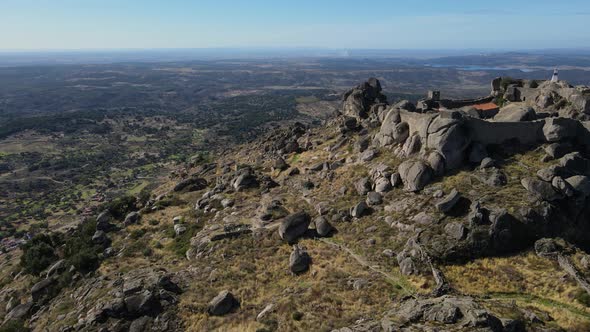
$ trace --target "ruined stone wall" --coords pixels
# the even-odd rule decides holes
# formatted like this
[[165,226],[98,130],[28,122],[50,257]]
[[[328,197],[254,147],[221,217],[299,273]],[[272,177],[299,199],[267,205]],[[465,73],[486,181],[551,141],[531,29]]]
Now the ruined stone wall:
[[465,122],[471,133],[473,141],[479,142],[485,145],[492,144],[500,144],[507,141],[516,139],[523,144],[531,144],[544,141],[543,130],[545,120],[541,120],[526,122],[492,122],[474,118],[467,118]]
[[[472,141],[481,143],[485,145],[494,144],[501,144],[507,141],[516,140],[523,144],[534,144],[546,142],[547,138],[543,130],[545,125],[549,121],[556,121],[555,118],[543,119],[532,121],[510,122],[493,122],[471,117],[466,117],[461,121],[470,133]],[[400,120],[408,123],[410,134],[416,132],[425,140],[428,136],[428,129],[434,119],[441,115],[441,113],[419,113],[400,110]],[[590,122],[581,122],[573,119],[563,118],[558,118],[561,126],[571,128],[571,135],[576,136],[578,142],[586,146],[590,147]]]
[[453,109],[480,104],[487,103],[491,102],[494,98],[493,96],[486,96],[488,97],[484,97],[475,99],[458,100],[444,99],[439,101],[439,106],[441,106],[448,109]]

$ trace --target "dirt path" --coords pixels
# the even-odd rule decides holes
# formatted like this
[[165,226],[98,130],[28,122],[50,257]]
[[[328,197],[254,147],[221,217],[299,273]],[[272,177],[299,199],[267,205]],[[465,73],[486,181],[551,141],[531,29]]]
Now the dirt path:
[[362,266],[363,266],[381,275],[388,281],[396,285],[400,286],[402,290],[409,295],[416,298],[416,292],[408,287],[402,280],[402,279],[392,274],[387,272],[380,269],[378,265],[372,265],[367,261],[365,257],[357,254],[349,248],[343,245],[338,244],[325,238],[321,238],[320,241],[332,246],[347,253]]

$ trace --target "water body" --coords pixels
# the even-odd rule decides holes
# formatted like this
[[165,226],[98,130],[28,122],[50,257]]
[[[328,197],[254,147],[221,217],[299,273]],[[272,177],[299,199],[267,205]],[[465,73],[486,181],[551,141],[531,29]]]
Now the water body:
[[429,64],[428,63],[427,67],[440,68],[453,68],[466,71],[477,71],[486,70],[490,71],[491,70],[498,71],[519,70],[523,72],[532,72],[536,69],[525,68],[513,67],[499,67],[489,66],[471,65],[467,66],[451,65]]

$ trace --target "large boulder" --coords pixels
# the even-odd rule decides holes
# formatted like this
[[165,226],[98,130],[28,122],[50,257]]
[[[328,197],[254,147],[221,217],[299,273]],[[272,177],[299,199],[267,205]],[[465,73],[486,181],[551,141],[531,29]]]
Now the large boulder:
[[140,317],[146,315],[155,315],[161,311],[161,305],[156,296],[152,291],[148,290],[141,291],[142,292],[125,297],[124,301],[126,310],[129,315],[133,317]]
[[172,189],[176,192],[185,191],[189,192],[201,190],[206,188],[208,184],[206,180],[202,178],[196,177],[192,177],[181,181],[175,185],[176,186]]
[[286,217],[289,213],[280,200],[275,199],[271,199],[270,201],[263,200],[263,201],[257,211],[257,214],[260,220],[269,222],[271,221],[280,219]]
[[352,207],[350,211],[350,215],[355,218],[360,218],[366,214],[370,211],[368,206],[366,202],[365,201],[361,201],[353,207]]
[[290,271],[296,274],[302,273],[308,270],[311,262],[311,259],[306,250],[294,244],[292,253],[290,254],[289,263],[289,267]]
[[543,127],[543,133],[544,137],[547,142],[558,142],[566,139],[575,137],[577,134],[577,122],[574,120],[563,118],[547,118]]
[[549,201],[553,201],[561,198],[561,195],[555,191],[551,183],[536,179],[537,178],[525,178],[521,180],[521,183],[525,189],[535,197],[542,200]]
[[573,189],[575,191],[580,194],[584,196],[590,196],[590,177],[586,176],[578,175],[577,176],[573,176],[566,179],[565,180]]
[[371,180],[367,177],[366,177],[359,179],[355,184],[355,188],[357,192],[360,196],[363,196],[370,192],[372,188]]
[[534,245],[535,251],[538,256],[545,257],[555,257],[562,249],[560,245],[554,240],[550,238],[543,238],[536,241]]
[[139,212],[135,211],[134,211],[132,212],[131,212],[125,217],[124,224],[126,226],[137,223],[139,221],[140,217],[140,216]]
[[321,237],[325,237],[329,235],[333,230],[333,229],[332,225],[328,222],[327,218],[323,216],[320,216],[314,219],[314,221],[317,235]]
[[456,189],[453,189],[449,194],[440,201],[435,204],[437,210],[441,212],[446,213],[452,209],[459,201],[461,199],[461,195],[459,193]]
[[500,254],[513,252],[521,249],[527,246],[530,239],[531,234],[527,232],[522,222],[521,222],[505,210],[501,210],[495,211],[490,215],[491,224],[489,228],[489,234],[491,242],[491,254]]
[[585,158],[578,152],[573,152],[566,155],[559,159],[559,165],[564,173],[570,175],[585,175],[589,173],[590,169],[590,160]]
[[536,120],[537,117],[535,111],[530,107],[522,106],[518,104],[510,104],[500,109],[499,113],[492,119],[497,122],[514,122],[531,121]]
[[111,225],[112,216],[109,210],[105,210],[99,214],[96,219],[96,230],[99,231],[103,231],[107,232],[111,230],[113,227],[112,223]]
[[240,305],[239,301],[235,298],[233,294],[226,290],[220,292],[217,296],[210,301],[208,308],[208,314],[215,316],[221,316],[226,314],[239,307]]
[[305,212],[300,212],[287,216],[283,221],[279,227],[279,234],[281,238],[289,243],[294,242],[306,232],[309,226],[311,219],[309,215]]
[[237,171],[235,178],[231,182],[231,186],[237,191],[250,188],[255,188],[259,186],[259,182],[253,171],[250,167],[246,167]]
[[374,78],[370,78],[368,81],[363,83],[344,94],[343,113],[347,116],[354,117],[360,119],[366,119],[369,115],[369,111],[374,104],[382,103],[386,103],[386,96],[381,93],[382,89],[381,85],[378,79]]
[[545,153],[550,156],[550,157],[555,159],[563,157],[566,154],[572,151],[573,147],[569,143],[563,142],[558,142],[550,144],[544,147],[544,149]]
[[570,102],[574,107],[577,111],[587,114],[590,114],[590,96],[579,93],[578,93],[571,95],[569,99]]
[[57,279],[55,277],[51,277],[42,280],[37,283],[31,288],[31,292],[32,298],[34,303],[42,303],[48,299],[52,295],[52,291],[53,287],[57,283]]
[[390,177],[379,177],[375,182],[375,191],[379,193],[384,193],[389,192],[392,188]]
[[429,165],[427,165],[424,161],[418,160],[408,160],[399,165],[398,172],[404,185],[405,190],[412,192],[420,191],[431,181],[433,176],[433,172]]
[[382,195],[374,191],[372,191],[367,194],[366,203],[370,206],[380,205],[383,201]]
[[22,320],[26,318],[31,312],[34,305],[34,303],[32,302],[27,302],[27,303],[16,305],[7,315],[6,314],[5,321],[14,320]]
[[445,161],[445,166],[446,170],[455,169],[463,165],[465,159],[465,151],[470,145],[471,141],[471,137],[467,128],[463,123],[459,113],[454,113],[441,115],[434,119],[428,128],[427,148],[435,150],[441,154]]

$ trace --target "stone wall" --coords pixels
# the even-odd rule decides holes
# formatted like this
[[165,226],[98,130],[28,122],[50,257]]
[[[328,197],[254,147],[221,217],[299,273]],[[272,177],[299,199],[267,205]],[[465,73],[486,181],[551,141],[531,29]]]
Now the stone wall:
[[492,122],[474,118],[467,118],[465,122],[471,133],[473,141],[479,142],[485,145],[494,144],[500,144],[507,141],[516,139],[523,144],[531,144],[544,141],[543,132],[544,120],[540,120],[527,122]]
[[[580,144],[590,147],[590,121],[586,122],[581,122],[573,119],[563,118],[555,118],[543,119],[532,121],[510,122],[493,122],[471,117],[466,117],[461,121],[468,130],[471,136],[472,141],[481,143],[485,145],[496,144],[500,144],[512,140],[516,140],[522,144],[534,144],[547,142],[547,138],[544,129],[546,123],[557,123],[567,129],[566,135],[573,136]],[[408,123],[410,134],[416,132],[425,140],[428,135],[428,129],[436,117],[443,115],[440,113],[419,113],[400,110],[400,117],[401,121]]]
[[493,96],[487,96],[482,98],[472,99],[458,100],[446,99],[440,100],[438,103],[439,107],[442,107],[448,109],[453,109],[480,104],[492,102],[494,98]]

